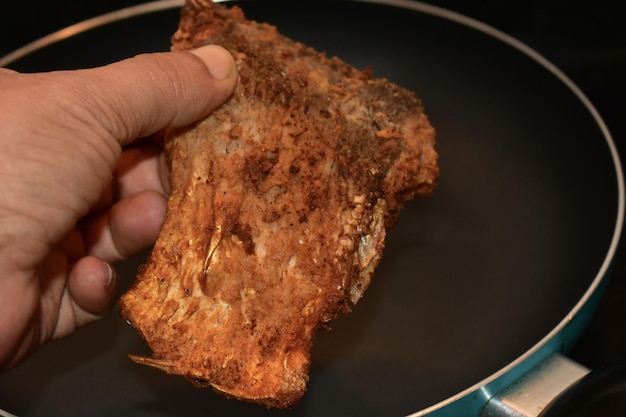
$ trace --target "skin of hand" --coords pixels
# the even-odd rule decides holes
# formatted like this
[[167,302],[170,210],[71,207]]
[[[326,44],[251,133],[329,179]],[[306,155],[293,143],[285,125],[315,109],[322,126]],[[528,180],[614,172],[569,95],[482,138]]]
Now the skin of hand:
[[208,115],[231,95],[237,82],[237,71],[231,55],[220,46],[206,46],[190,52],[144,54],[103,67],[81,70],[26,74],[0,68],[0,372],[14,367],[45,342],[65,336],[107,312],[117,297],[117,278],[112,264],[143,250],[154,243],[165,212],[168,183],[163,155],[156,141],[144,139],[166,127],[183,127]]

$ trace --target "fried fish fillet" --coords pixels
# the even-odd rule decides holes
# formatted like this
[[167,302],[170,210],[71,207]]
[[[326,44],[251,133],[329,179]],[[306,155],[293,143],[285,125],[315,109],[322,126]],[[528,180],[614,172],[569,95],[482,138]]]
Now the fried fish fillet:
[[121,314],[140,332],[154,353],[152,358],[131,356],[135,361],[184,376],[199,386],[209,386],[228,396],[282,408],[293,406],[303,395],[307,386],[311,349],[316,330],[353,307],[362,296],[382,255],[386,230],[393,225],[403,203],[417,195],[428,195],[435,187],[438,171],[434,141],[435,133],[416,95],[386,80],[373,78],[369,71],[361,71],[280,35],[273,26],[246,20],[241,8],[213,4],[208,0],[189,0],[183,8],[179,28],[173,37],[173,50],[183,50],[209,43],[221,44],[233,53],[241,76],[234,96],[207,119],[185,129],[165,132],[166,153],[171,167],[171,195],[159,238],[132,288],[121,299]]

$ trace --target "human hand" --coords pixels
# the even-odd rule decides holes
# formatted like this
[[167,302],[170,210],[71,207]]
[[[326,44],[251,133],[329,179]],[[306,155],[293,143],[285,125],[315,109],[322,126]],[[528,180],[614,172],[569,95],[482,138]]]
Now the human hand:
[[182,127],[206,116],[232,94],[238,76],[232,57],[219,46],[207,46],[191,52],[147,54],[96,69],[26,74],[0,68],[0,232],[0,371],[13,367],[41,344],[63,336],[96,319],[110,308],[117,295],[117,280],[111,264],[149,247],[156,238],[165,210],[168,185],[162,154],[154,141],[142,146],[125,147],[138,138],[144,138],[166,127]]

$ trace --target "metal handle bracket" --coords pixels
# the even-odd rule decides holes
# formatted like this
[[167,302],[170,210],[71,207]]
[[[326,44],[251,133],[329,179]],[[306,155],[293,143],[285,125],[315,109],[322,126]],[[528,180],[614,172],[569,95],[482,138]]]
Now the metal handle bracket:
[[588,373],[588,369],[558,353],[553,353],[514,383],[490,399],[482,411],[481,417],[537,417],[546,406],[563,391]]

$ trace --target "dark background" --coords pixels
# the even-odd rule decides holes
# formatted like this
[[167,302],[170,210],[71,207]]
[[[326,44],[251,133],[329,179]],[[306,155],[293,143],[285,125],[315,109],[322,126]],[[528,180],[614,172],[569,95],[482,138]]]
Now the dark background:
[[[429,3],[456,11],[486,23],[515,37],[530,46],[551,61],[577,84],[595,106],[605,121],[622,155],[626,155],[626,123],[624,113],[626,109],[626,3],[609,0],[590,2],[552,1],[496,1],[469,2],[461,0],[436,0]],[[141,0],[67,0],[61,1],[22,0],[4,3],[0,15],[0,57],[44,35],[97,15],[139,3]],[[571,354],[574,359],[594,370],[626,361],[626,261],[621,248],[615,263],[615,269],[606,294],[592,322]]]

